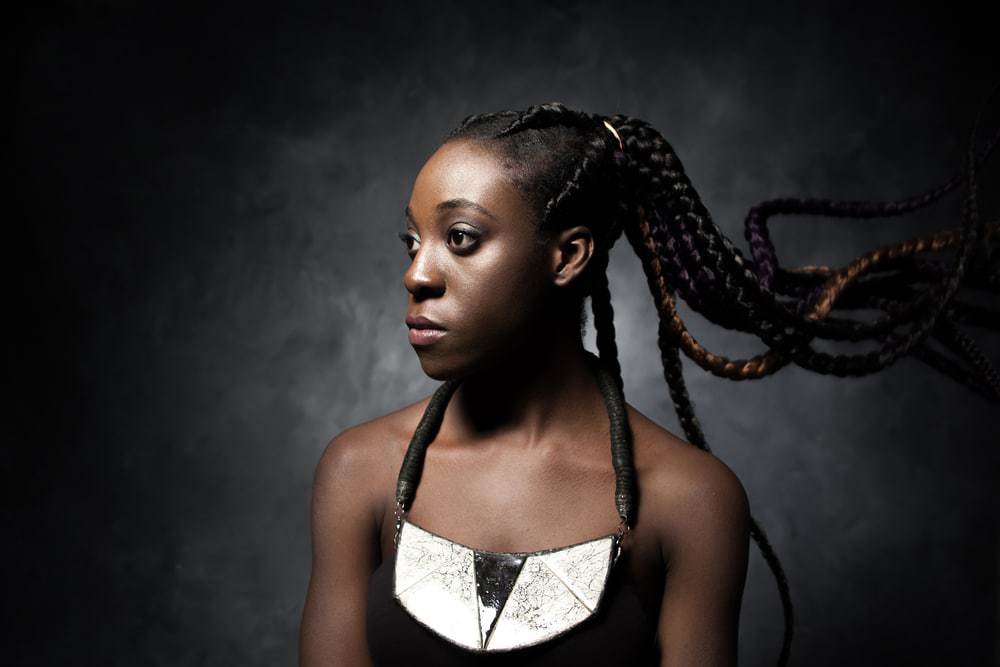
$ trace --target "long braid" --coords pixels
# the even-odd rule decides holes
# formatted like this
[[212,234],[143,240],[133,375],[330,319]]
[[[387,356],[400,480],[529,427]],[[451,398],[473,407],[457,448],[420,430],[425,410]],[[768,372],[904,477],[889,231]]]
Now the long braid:
[[[1000,313],[954,299],[961,284],[1000,293],[998,262],[996,222],[979,225],[976,174],[995,146],[998,135],[977,155],[975,138],[982,110],[973,127],[964,175],[922,195],[898,202],[836,202],[828,200],[774,200],[752,208],[746,224],[752,259],[745,258],[713,221],[668,141],[647,122],[618,114],[608,119],[624,142],[623,150],[602,125],[603,118],[551,103],[527,109],[469,116],[445,138],[477,139],[506,156],[510,178],[537,211],[540,232],[552,232],[576,221],[591,226],[598,244],[587,271],[601,367],[618,391],[602,391],[610,402],[618,395],[626,434],[628,430],[606,270],[611,246],[623,231],[640,259],[659,314],[658,343],[668,390],[688,442],[710,452],[683,378],[680,350],[711,373],[736,380],[762,378],[790,363],[821,373],[843,376],[873,373],[909,354],[984,395],[1000,400],[997,372],[972,339],[957,328],[958,321],[997,330]],[[966,185],[961,228],[885,246],[863,255],[845,267],[779,267],[766,225],[767,217],[791,211],[848,217],[881,217],[909,212],[935,202],[962,182]],[[718,325],[757,335],[770,349],[754,358],[733,360],[709,352],[690,334],[674,306],[675,291],[690,307]],[[792,604],[784,571],[763,530],[751,515],[751,535],[775,576],[784,612],[785,630],[779,664],[787,663],[794,628]],[[812,339],[878,342],[878,349],[862,354],[830,354],[813,349]],[[876,308],[884,314],[872,323],[831,316],[834,309]],[[630,445],[616,444],[615,471],[633,477]],[[968,364],[966,368],[927,346],[929,337],[937,338]],[[958,246],[951,266],[917,257]]]
[[988,400],[996,400],[997,396],[996,390],[977,377],[968,369],[962,367],[957,361],[946,356],[924,344],[917,347],[912,354],[916,358],[936,370],[950,377],[954,380],[968,387]]
[[[838,201],[826,199],[810,199],[782,198],[767,200],[751,207],[745,220],[745,236],[750,246],[760,284],[766,289],[771,289],[781,269],[778,264],[777,254],[767,227],[767,219],[777,215],[818,215],[858,219],[898,216],[923,208],[937,201],[960,185],[967,174],[962,172],[943,184],[915,197],[897,201],[883,202],[857,201]],[[1000,132],[996,132],[990,139],[982,153],[975,161],[980,165],[985,162],[1000,139]]]
[[396,500],[401,509],[407,510],[411,504],[422,470],[427,447],[437,434],[448,402],[458,385],[457,380],[443,382],[433,394],[409,443],[397,482]]
[[[839,300],[841,295],[865,273],[881,265],[916,252],[940,249],[954,244],[960,239],[957,230],[947,230],[940,233],[882,247],[859,257],[846,267],[837,271],[826,270],[826,283],[811,291],[811,305],[805,316],[807,322],[823,322],[814,318],[824,317]],[[716,375],[736,380],[758,378],[775,372],[790,360],[773,350],[748,360],[733,360],[711,353],[689,334],[675,310],[671,312],[673,327],[678,333],[680,343],[686,354],[702,367]],[[903,304],[893,304],[892,311],[882,308],[889,314],[873,323],[864,323],[847,320],[837,320],[837,327],[827,332],[827,339],[856,341],[872,338],[880,338],[897,327],[903,315],[924,305],[915,298]],[[879,304],[872,298],[877,295],[871,286],[879,286],[878,282],[871,282],[854,297],[869,306]],[[896,282],[904,286],[913,283],[915,272],[895,277]],[[987,236],[998,228],[998,222],[985,226]]]
[[[770,346],[805,368],[838,375],[863,375],[888,366],[919,342],[928,332],[962,278],[964,260],[976,239],[974,226],[968,219],[962,229],[962,247],[952,271],[931,294],[922,293],[917,299],[928,301],[935,295],[931,308],[907,311],[923,315],[911,325],[908,335],[894,335],[879,349],[863,355],[831,355],[816,351],[807,345],[812,332],[801,316],[801,304],[793,308],[775,301],[771,292],[761,289],[758,280],[742,257],[714,225],[668,144],[657,132],[642,121],[629,121],[621,128],[623,136],[630,131],[635,136],[640,173],[653,170],[644,163],[659,166],[660,174],[648,182],[671,184],[650,200],[664,208],[663,224],[655,224],[661,217],[653,214],[654,236],[663,246],[668,268],[674,267],[672,280],[691,307],[717,323],[743,330],[752,329]],[[969,165],[969,187],[975,190],[974,158]],[[679,264],[696,275],[695,280],[675,269]],[[733,326],[734,319],[747,320],[742,326]],[[965,209],[971,211],[967,200]]]
[[[671,184],[661,188],[669,197],[648,197],[666,210],[666,215],[650,214],[654,237],[660,245],[672,282],[691,307],[717,323],[743,330],[748,328],[731,326],[734,318],[748,313],[755,332],[779,354],[810,370],[839,375],[864,375],[888,366],[922,340],[929,332],[935,320],[956,290],[964,272],[964,258],[968,258],[979,231],[969,217],[974,211],[967,198],[965,209],[969,213],[961,231],[961,247],[956,263],[935,289],[922,292],[915,298],[914,308],[901,310],[889,321],[883,321],[870,333],[877,340],[887,339],[880,349],[858,355],[832,355],[814,350],[806,344],[809,338],[827,328],[819,320],[803,317],[802,311],[809,304],[801,302],[793,306],[777,302],[772,293],[762,290],[740,254],[727,243],[709,217],[665,140],[641,120],[621,127],[623,135],[632,130],[639,154],[650,163],[661,165],[659,177],[650,181]],[[911,328],[907,335],[895,334],[893,330],[904,322],[904,316],[921,316],[910,322]],[[686,264],[688,269],[697,268],[701,280],[691,280],[688,273],[677,269]],[[970,160],[969,186],[974,194],[975,182],[975,160]],[[651,168],[641,165],[636,170],[641,176]],[[714,312],[727,309],[728,316],[718,317]],[[747,294],[754,296],[754,303],[747,302]],[[835,334],[839,334],[843,323],[838,323]]]
[[950,317],[940,319],[937,327],[941,339],[950,349],[969,363],[978,376],[977,380],[988,388],[994,400],[1000,400],[1000,374],[985,355],[977,344],[964,332],[959,329]]
[[595,268],[593,288],[591,294],[591,302],[595,325],[596,345],[601,359],[611,370],[618,379],[619,385],[623,387],[620,364],[618,360],[618,355],[613,318],[614,316],[606,271],[608,260],[606,252],[594,259],[602,260]]
[[[625,234],[641,260],[650,290],[654,296],[660,316],[658,342],[666,381],[681,425],[689,442],[706,451],[711,451],[694,411],[694,407],[687,391],[675,331],[672,325],[675,314],[672,297],[659,260],[658,251],[649,226],[640,210],[639,224],[634,228],[629,228]],[[794,610],[787,578],[779,559],[763,529],[751,513],[750,520],[750,534],[773,574],[782,604],[784,623],[782,646],[777,665],[786,665],[790,656],[791,645],[794,632]]]

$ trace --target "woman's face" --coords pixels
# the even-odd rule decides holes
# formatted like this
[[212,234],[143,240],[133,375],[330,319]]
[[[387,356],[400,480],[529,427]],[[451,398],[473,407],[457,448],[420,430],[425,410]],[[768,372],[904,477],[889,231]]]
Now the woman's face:
[[[490,367],[518,349],[544,326],[546,307],[554,295],[553,277],[559,270],[557,254],[539,237],[530,205],[508,181],[497,158],[480,144],[454,139],[441,146],[418,172],[406,211],[406,232],[401,234],[412,261],[402,280],[408,292],[407,321],[410,339],[426,375],[442,381]],[[443,328],[435,331],[412,321],[421,316]]]

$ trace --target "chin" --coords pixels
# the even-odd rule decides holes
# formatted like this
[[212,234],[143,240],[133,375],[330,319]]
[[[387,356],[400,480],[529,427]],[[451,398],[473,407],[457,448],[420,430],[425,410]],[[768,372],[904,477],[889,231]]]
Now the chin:
[[496,352],[481,345],[477,345],[471,349],[465,347],[461,352],[440,350],[436,350],[432,347],[420,349],[414,348],[423,371],[429,378],[443,382],[462,378],[494,366],[499,358]]
[[446,381],[456,379],[464,376],[468,371],[468,366],[460,363],[456,363],[455,360],[435,354],[429,351],[418,351],[417,353],[422,370],[426,375],[432,379],[440,381]]

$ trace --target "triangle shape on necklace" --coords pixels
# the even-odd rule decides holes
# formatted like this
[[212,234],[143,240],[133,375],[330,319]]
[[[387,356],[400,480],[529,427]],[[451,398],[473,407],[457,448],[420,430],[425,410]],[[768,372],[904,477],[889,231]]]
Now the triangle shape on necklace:
[[479,610],[482,645],[486,645],[520,572],[526,556],[514,554],[474,551],[474,563],[477,595]]

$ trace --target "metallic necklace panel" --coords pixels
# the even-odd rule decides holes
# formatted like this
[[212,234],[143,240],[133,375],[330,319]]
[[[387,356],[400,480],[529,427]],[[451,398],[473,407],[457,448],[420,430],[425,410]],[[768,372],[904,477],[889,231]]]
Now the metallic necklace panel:
[[620,531],[573,545],[531,552],[496,552],[468,547],[426,530],[403,518],[397,547],[393,581],[393,596],[414,619],[443,638],[464,648],[479,652],[504,651],[531,646],[563,634],[595,613],[603,596],[611,569],[620,552]]

